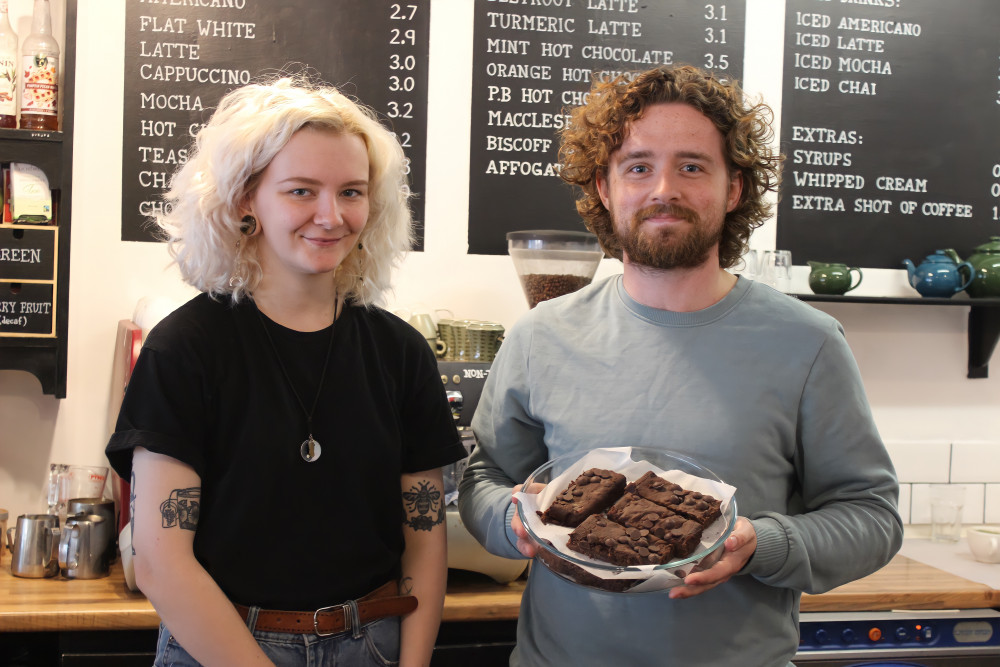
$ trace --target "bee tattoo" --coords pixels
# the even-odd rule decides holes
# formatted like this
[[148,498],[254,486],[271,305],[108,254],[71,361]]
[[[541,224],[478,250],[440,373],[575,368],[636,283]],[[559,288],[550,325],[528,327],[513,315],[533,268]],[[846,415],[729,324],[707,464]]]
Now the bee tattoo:
[[445,518],[445,510],[441,491],[433,485],[433,481],[420,481],[408,491],[402,493],[406,512],[405,513],[404,524],[415,530],[425,530],[430,531],[436,525],[443,523]]

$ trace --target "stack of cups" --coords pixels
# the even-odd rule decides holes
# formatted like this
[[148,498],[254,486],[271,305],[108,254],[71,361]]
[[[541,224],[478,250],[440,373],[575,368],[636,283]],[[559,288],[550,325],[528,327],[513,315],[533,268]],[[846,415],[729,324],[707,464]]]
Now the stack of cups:
[[501,343],[504,329],[500,324],[488,322],[477,322],[469,325],[467,329],[470,346],[469,350],[471,361],[480,362],[492,362],[495,357]]
[[439,344],[437,347],[438,357],[445,361],[449,361],[453,360],[452,355],[455,348],[454,320],[449,318],[443,318],[438,321],[438,332]]
[[475,362],[492,362],[500,345],[504,332],[504,327],[497,323],[489,321],[441,319],[438,323],[439,340],[438,355],[442,361]]

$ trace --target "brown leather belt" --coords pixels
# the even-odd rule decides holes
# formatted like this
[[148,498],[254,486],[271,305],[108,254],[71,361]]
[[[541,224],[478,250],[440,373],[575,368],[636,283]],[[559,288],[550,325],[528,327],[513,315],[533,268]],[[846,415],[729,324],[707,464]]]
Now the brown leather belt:
[[[302,634],[314,633],[320,636],[334,635],[353,629],[349,603],[319,608],[313,612],[305,612],[259,609],[254,630]],[[398,582],[390,581],[374,591],[355,601],[357,605],[360,624],[363,625],[382,618],[405,615],[417,608],[417,598],[413,596],[397,596]],[[248,620],[250,609],[246,605],[234,605],[244,622]]]

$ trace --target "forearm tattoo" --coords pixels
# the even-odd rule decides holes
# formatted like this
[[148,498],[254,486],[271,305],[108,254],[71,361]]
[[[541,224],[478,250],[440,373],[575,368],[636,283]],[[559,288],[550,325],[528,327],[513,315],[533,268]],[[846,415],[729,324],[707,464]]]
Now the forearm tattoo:
[[399,594],[404,596],[412,594],[413,590],[413,581],[412,577],[405,577],[400,580],[399,585]]
[[201,487],[192,487],[190,488],[173,490],[167,500],[163,501],[160,506],[160,510],[163,528],[178,526],[182,529],[192,531],[196,530],[200,512],[200,501]]
[[445,519],[445,510],[442,491],[429,479],[428,481],[420,481],[409,490],[402,493],[404,504],[404,524],[415,530],[432,530],[434,526],[441,524]]

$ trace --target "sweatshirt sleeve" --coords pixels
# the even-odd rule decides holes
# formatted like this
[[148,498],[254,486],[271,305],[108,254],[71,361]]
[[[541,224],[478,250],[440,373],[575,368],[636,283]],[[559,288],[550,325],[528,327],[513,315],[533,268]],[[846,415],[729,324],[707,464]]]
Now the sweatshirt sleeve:
[[472,421],[476,444],[459,489],[459,507],[462,520],[467,529],[490,553],[507,558],[524,558],[515,546],[516,537],[510,528],[510,520],[515,510],[511,499],[513,486],[524,482],[531,472],[548,459],[547,447],[544,443],[544,427],[530,416],[528,383],[530,371],[528,356],[530,337],[526,326],[512,328],[494,362]]
[[758,536],[758,548],[745,570],[763,583],[818,594],[869,574],[883,567],[901,547],[903,528],[897,509],[898,485],[893,466],[874,423],[858,368],[840,328],[830,333],[817,355],[801,392],[796,433],[795,463],[803,512],[789,515],[762,511],[750,517]]

